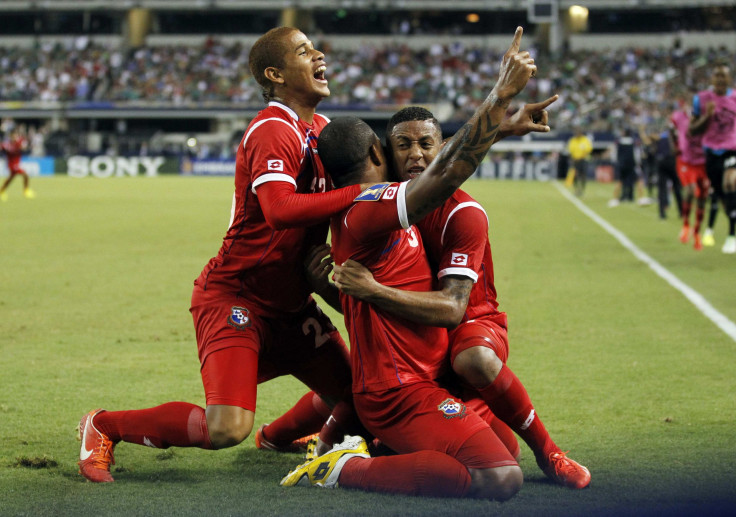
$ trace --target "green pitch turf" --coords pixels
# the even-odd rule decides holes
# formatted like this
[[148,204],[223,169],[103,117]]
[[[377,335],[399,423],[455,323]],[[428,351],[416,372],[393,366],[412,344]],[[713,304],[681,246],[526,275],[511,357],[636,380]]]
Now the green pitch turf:
[[[78,443],[74,431],[81,416],[92,408],[124,409],[143,408],[174,400],[204,403],[192,323],[188,311],[192,282],[208,259],[217,252],[229,218],[233,179],[177,177],[101,179],[51,178],[32,181],[38,199],[25,201],[14,184],[8,202],[0,204],[0,515],[586,515],[727,515],[736,512],[736,342],[546,182],[470,181],[467,187],[489,213],[500,305],[509,314],[511,351],[509,364],[525,384],[540,415],[558,444],[592,471],[592,486],[580,492],[551,485],[537,468],[529,449],[522,445],[525,485],[515,498],[505,503],[412,498],[348,491],[278,487],[278,481],[301,457],[255,450],[252,437],[238,447],[215,452],[190,449],[156,450],[124,443],[116,447],[115,484],[94,485],[77,474]],[[730,320],[736,322],[736,257],[720,253],[726,225],[722,213],[717,226],[717,246],[698,253],[678,242],[679,224],[674,217],[660,222],[654,206],[606,208],[612,186],[591,184],[583,201],[676,276],[699,292]],[[260,386],[256,426],[282,414],[305,390],[298,382],[286,377]],[[341,317],[330,314],[342,330]]]

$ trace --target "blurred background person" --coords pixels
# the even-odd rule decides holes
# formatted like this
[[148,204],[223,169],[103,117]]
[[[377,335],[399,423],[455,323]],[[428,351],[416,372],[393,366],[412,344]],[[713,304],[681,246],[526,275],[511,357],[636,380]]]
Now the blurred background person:
[[567,148],[574,170],[574,182],[575,192],[578,197],[582,196],[584,192],[587,178],[589,160],[593,149],[591,140],[584,134],[581,127],[576,125],[573,136],[568,142]]
[[21,158],[28,148],[28,142],[20,127],[10,123],[9,137],[2,142],[1,146],[2,152],[6,154],[7,166],[9,175],[0,188],[0,201],[7,201],[8,198],[7,189],[16,176],[21,176],[23,183],[23,194],[25,198],[30,199],[35,198],[35,193],[29,188],[29,178],[27,173],[21,166]]

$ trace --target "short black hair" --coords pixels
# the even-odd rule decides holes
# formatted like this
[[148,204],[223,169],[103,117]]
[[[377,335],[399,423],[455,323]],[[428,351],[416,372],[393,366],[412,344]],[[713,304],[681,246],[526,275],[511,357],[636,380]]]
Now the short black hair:
[[418,106],[410,106],[402,109],[395,113],[390,119],[387,125],[386,134],[386,139],[387,141],[395,125],[405,122],[416,121],[422,121],[429,120],[434,124],[441,135],[442,133],[439,121],[434,117],[433,113],[426,109]]
[[379,140],[374,131],[362,120],[353,116],[335,118],[322,130],[318,139],[318,154],[325,169],[337,187],[359,183],[371,146]]
[[287,45],[286,37],[293,32],[298,32],[298,29],[291,27],[278,27],[270,30],[260,37],[258,39],[251,48],[249,55],[249,66],[251,74],[262,88],[262,95],[265,102],[268,103],[274,95],[274,84],[266,77],[264,72],[267,67],[275,67],[281,69],[285,68],[285,58],[290,49]]

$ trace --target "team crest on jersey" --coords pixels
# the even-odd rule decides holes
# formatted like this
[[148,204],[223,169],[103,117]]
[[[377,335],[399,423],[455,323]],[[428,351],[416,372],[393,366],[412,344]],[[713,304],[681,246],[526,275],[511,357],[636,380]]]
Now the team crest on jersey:
[[443,413],[443,416],[447,419],[458,417],[463,418],[466,412],[466,407],[462,402],[458,402],[451,398],[447,398],[438,406],[438,410]]
[[461,266],[467,266],[468,262],[468,255],[466,254],[456,253],[452,253],[451,258],[451,263],[452,265]]
[[382,194],[387,188],[391,183],[380,183],[382,184],[377,184],[364,190],[364,191],[353,200],[355,201],[376,201],[380,199]]
[[227,320],[228,325],[238,330],[243,330],[251,326],[251,322],[249,316],[249,310],[243,307],[233,306]]
[[282,171],[283,173],[284,168],[283,164],[283,160],[278,159],[275,159],[271,160],[267,160],[267,170],[272,171]]

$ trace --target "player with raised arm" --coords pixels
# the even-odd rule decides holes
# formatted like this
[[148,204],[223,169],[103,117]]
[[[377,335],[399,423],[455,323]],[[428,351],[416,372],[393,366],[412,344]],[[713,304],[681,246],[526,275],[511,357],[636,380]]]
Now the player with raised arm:
[[[342,293],[339,298],[350,338],[354,405],[362,422],[370,432],[398,454],[394,456],[368,458],[364,440],[351,440],[296,468],[282,480],[282,485],[307,484],[431,496],[465,496],[502,500],[510,498],[520,489],[524,479],[514,458],[484,420],[436,382],[446,367],[447,335],[445,329],[412,323],[403,317]],[[363,192],[349,209],[331,220],[333,255],[338,264],[352,258],[365,264],[380,282],[405,289],[423,291],[431,290],[432,276],[420,236],[413,225],[448,199],[463,181],[472,175],[494,141],[510,101],[524,86],[537,69],[528,52],[518,52],[523,29],[519,27],[500,67],[498,82],[471,119],[447,144],[422,175],[407,182],[379,184]],[[319,153],[337,186],[388,179],[388,169],[380,140],[366,124],[353,116],[332,121],[320,136]]]
[[315,303],[301,266],[308,248],[326,240],[329,216],[344,210],[361,191],[360,184],[333,191],[316,152],[317,137],[329,120],[315,112],[317,104],[330,93],[325,75],[326,65],[323,55],[301,31],[287,26],[269,30],[253,45],[249,58],[251,72],[262,88],[268,106],[251,121],[237,150],[234,197],[229,228],[217,256],[211,259],[195,282],[191,303],[207,409],[187,402],[172,402],[148,409],[125,411],[92,410],[80,421],[79,434],[82,441],[79,465],[81,475],[94,482],[113,482],[110,472],[115,444],[122,441],[159,448],[173,446],[218,449],[233,446],[243,441],[252,431],[256,404],[257,384],[280,375],[293,374],[320,396],[309,394],[294,408],[298,431],[320,428],[329,414],[329,405],[341,398],[350,385],[349,351],[335,328]]
[[726,162],[730,163],[729,158],[736,158],[736,93],[731,87],[732,81],[730,65],[718,62],[713,68],[711,79],[711,88],[700,92],[694,96],[692,113],[689,130],[692,135],[702,134],[702,143],[705,154],[705,167],[711,186],[711,205],[707,228],[702,240],[704,246],[714,246],[713,229],[720,202],[722,202],[729,220],[728,236],[721,251],[728,254],[736,253],[736,164],[726,167]]
[[[463,397],[466,401],[479,398],[530,446],[541,469],[555,482],[573,488],[584,488],[590,481],[589,471],[571,459],[555,444],[538,415],[522,383],[506,364],[509,352],[506,314],[498,311],[493,262],[488,234],[489,219],[482,206],[462,190],[458,190],[442,206],[417,223],[430,262],[439,282],[439,290],[430,292],[406,291],[378,283],[366,268],[351,259],[335,267],[335,283],[343,293],[362,299],[414,322],[451,328],[449,335],[451,364],[456,374],[473,388]],[[387,128],[387,146],[393,160],[393,170],[402,182],[416,177],[424,172],[440,150],[442,141],[439,123],[432,113],[422,108],[405,108],[392,116]],[[546,112],[541,122],[546,126]]]

